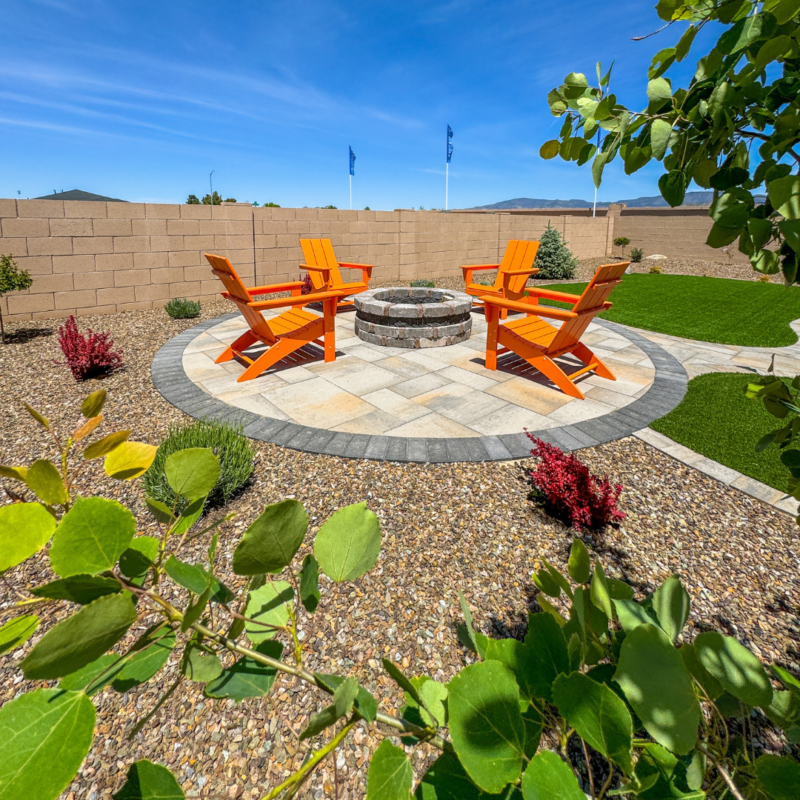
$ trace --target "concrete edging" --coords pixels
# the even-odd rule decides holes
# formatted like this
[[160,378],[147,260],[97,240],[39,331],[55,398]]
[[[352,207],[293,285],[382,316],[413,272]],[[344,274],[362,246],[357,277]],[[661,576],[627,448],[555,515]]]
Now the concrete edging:
[[[335,432],[262,416],[227,404],[213,397],[192,382],[184,372],[182,362],[184,350],[198,335],[218,324],[239,315],[232,313],[203,322],[169,340],[158,352],[153,360],[151,372],[155,387],[168,402],[195,418],[209,418],[240,424],[248,437],[302,451],[343,457],[418,463],[437,463],[503,461],[530,457],[531,443],[524,432],[491,436],[451,438],[408,438]],[[646,353],[654,365],[655,379],[645,394],[628,405],[603,416],[573,424],[531,432],[543,440],[567,451],[577,450],[630,436],[666,414],[679,404],[686,392],[688,377],[682,365],[662,347],[629,328],[604,320],[595,319],[597,324],[618,332]]]
[[647,427],[633,433],[636,437],[662,452],[726,485],[737,489],[783,512],[794,516],[798,516],[798,501],[778,490],[704,456],[650,428]]

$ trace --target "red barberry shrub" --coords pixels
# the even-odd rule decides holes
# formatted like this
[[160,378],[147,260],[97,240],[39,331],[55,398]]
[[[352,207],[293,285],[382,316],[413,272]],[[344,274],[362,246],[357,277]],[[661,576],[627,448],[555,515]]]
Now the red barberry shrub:
[[526,430],[527,435],[534,445],[531,454],[539,459],[536,468],[528,472],[534,488],[533,496],[540,501],[547,511],[578,530],[584,527],[597,528],[624,518],[625,514],[616,507],[623,488],[620,484],[612,486],[606,476],[600,477],[593,475],[587,466],[571,453],[562,452],[559,448],[543,441]]
[[303,281],[303,285],[301,288],[301,294],[304,295],[308,294],[312,292],[313,286],[310,275],[310,273],[306,273]]
[[59,328],[58,341],[66,360],[67,364],[76,380],[83,380],[120,369],[123,364],[121,352],[112,350],[113,342],[105,332],[97,333],[88,328],[86,335],[80,333],[74,316],[70,316],[66,323]]

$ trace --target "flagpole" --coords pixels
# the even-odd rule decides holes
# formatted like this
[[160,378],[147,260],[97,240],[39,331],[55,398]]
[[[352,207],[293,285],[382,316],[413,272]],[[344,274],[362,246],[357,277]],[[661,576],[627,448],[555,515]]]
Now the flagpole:
[[349,176],[350,192],[350,210],[352,210],[352,175]]
[[445,210],[448,211],[448,205],[449,183],[449,163],[446,163],[446,195]]

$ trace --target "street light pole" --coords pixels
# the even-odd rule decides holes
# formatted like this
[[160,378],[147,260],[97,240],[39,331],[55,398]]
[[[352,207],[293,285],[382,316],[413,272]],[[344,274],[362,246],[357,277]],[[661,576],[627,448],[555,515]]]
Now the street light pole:
[[213,205],[213,187],[212,176],[216,169],[214,169],[210,172],[209,176],[210,188],[210,195],[209,193],[210,201],[210,205],[214,206]]

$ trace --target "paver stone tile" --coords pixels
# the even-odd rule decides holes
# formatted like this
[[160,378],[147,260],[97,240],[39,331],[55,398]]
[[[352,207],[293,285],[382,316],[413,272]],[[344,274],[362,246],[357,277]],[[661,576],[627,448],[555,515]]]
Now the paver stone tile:
[[477,432],[439,414],[433,412],[424,416],[404,424],[385,433],[390,436],[442,438],[474,437],[479,435]]

